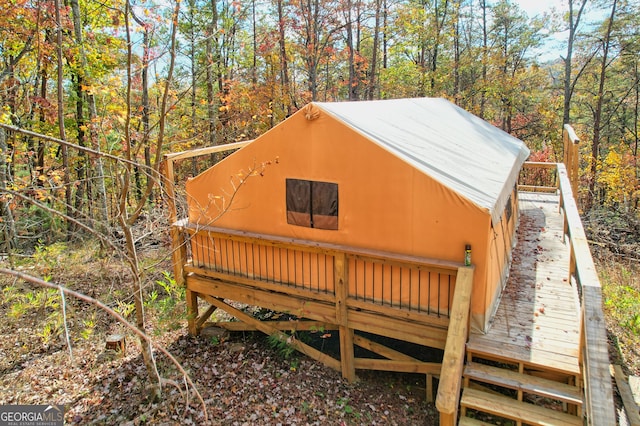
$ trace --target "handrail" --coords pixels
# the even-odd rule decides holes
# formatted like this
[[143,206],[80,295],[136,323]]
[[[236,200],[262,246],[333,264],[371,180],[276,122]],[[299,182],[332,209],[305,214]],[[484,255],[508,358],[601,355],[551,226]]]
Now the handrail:
[[466,343],[468,338],[471,295],[474,267],[460,267],[458,270],[450,320],[445,347],[436,400],[436,406],[440,414],[440,426],[454,426],[457,422],[457,416],[466,348]]
[[558,164],[559,187],[569,240],[571,256],[570,265],[575,265],[575,270],[570,271],[581,291],[581,350],[585,396],[585,409],[588,424],[596,426],[616,425],[616,420],[611,380],[609,371],[608,342],[602,307],[602,295],[600,283],[573,193],[572,182],[564,164]]
[[[542,162],[534,162],[528,161],[523,164],[518,185],[518,190],[528,192],[540,192],[555,193],[558,189],[558,185],[557,176],[554,175],[548,176],[538,174],[533,176],[534,180],[552,180],[549,178],[553,178],[553,182],[542,182],[542,184],[534,185],[528,180],[533,177],[525,174],[532,170],[539,170],[544,171],[548,170],[557,174],[557,168],[556,163]],[[524,178],[526,182],[522,183],[519,182]]]
[[249,140],[247,141],[243,141],[220,145],[217,145],[190,150],[173,153],[164,154],[164,161],[176,161],[181,159],[185,159],[214,153],[223,152],[239,149],[247,145],[254,140]]
[[563,127],[563,163],[566,167],[571,185],[573,197],[577,200],[578,196],[578,179],[579,171],[578,146],[580,141],[571,125],[565,124]]
[[363,248],[291,238],[265,234],[261,234],[249,232],[189,223],[186,219],[174,223],[176,227],[184,229],[191,233],[205,232],[211,234],[249,242],[259,242],[263,244],[286,247],[295,246],[311,251],[335,254],[342,253],[362,259],[369,258],[395,262],[438,270],[443,270],[454,276],[463,263],[439,259],[416,256]]

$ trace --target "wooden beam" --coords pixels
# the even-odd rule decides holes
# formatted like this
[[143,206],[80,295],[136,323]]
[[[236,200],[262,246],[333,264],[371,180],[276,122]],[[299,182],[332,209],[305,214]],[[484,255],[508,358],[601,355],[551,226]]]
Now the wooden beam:
[[209,306],[205,312],[200,316],[197,318],[196,323],[196,327],[198,331],[199,332],[202,328],[203,325],[210,317],[217,308],[214,306]]
[[546,186],[522,185],[518,185],[518,191],[523,192],[535,192],[552,193],[556,193],[558,189],[557,187],[553,186],[554,187]]
[[473,281],[474,266],[461,267],[458,272],[452,306],[452,311],[446,343],[436,401],[436,406],[440,413],[441,425],[448,424],[455,424],[457,419],[457,413],[465,354],[466,344],[468,336],[471,296]]
[[204,298],[210,303],[218,308],[223,310],[241,321],[251,325],[260,331],[268,335],[277,337],[282,342],[284,342],[300,352],[336,370],[342,369],[339,361],[308,345],[303,343],[291,336],[285,334],[276,328],[272,326],[267,322],[261,321],[239,310],[220,299],[208,296]]
[[228,299],[281,312],[288,313],[292,315],[335,324],[336,318],[335,305],[317,301],[308,298],[294,297],[285,293],[278,293],[245,286],[235,283],[201,277],[190,274],[187,278],[187,289],[198,293],[202,297],[206,295]]
[[578,192],[579,167],[578,148],[580,141],[573,128],[568,124],[563,125],[563,145],[564,147],[563,162],[568,172],[568,175],[571,186],[573,198],[577,200]]
[[[297,331],[324,332],[339,329],[336,325],[324,322],[303,320],[281,321],[273,321],[269,320],[268,323],[273,327],[281,331],[288,331],[293,330]],[[218,321],[214,324],[229,331],[259,331],[254,325],[236,321]]]
[[611,368],[612,375],[615,379],[618,390],[624,406],[625,412],[627,416],[627,422],[629,426],[640,426],[640,418],[639,407],[636,403],[630,386],[626,376],[619,365],[613,365]]
[[198,294],[195,292],[187,288],[186,291],[187,318],[188,322],[188,330],[190,334],[195,336],[199,334],[198,321],[197,323],[198,315]]
[[386,360],[363,358],[355,358],[354,362],[357,369],[362,369],[384,371],[402,372],[409,373],[418,373],[425,374],[440,375],[442,364],[438,363],[434,363],[417,361],[406,361]]
[[[282,292],[269,291],[191,274],[187,276],[187,289],[195,292],[202,296],[207,295],[224,298],[298,316],[332,324],[337,324],[335,302],[331,304],[309,298],[295,297],[289,294],[284,293],[289,288],[283,286]],[[396,315],[384,315],[378,312],[370,312],[354,309],[349,306],[348,320],[349,328],[393,338],[443,350],[447,336],[447,329],[442,326],[442,319],[428,315],[422,315],[422,321],[409,321],[404,316],[404,312],[399,309],[394,309]]]
[[320,301],[333,304],[335,301],[335,296],[330,293],[325,293],[277,283],[270,283],[265,281],[248,278],[228,273],[214,271],[209,269],[194,267],[189,265],[185,267],[185,272],[226,282],[233,282],[261,290],[284,293],[293,296]]
[[524,170],[525,169],[556,169],[556,163],[552,162],[540,162],[526,161],[523,165]]
[[184,159],[216,153],[229,151],[239,149],[247,145],[254,140],[248,140],[250,141],[245,141],[233,143],[228,144],[218,145],[174,153],[168,153],[164,155],[165,161],[169,161],[174,162],[178,160]]
[[334,278],[336,298],[335,304],[336,308],[336,316],[339,327],[340,343],[340,355],[342,376],[350,382],[354,382],[356,378],[354,363],[354,331],[349,325],[347,299],[349,295],[348,280],[348,265],[346,255],[344,254],[334,256]]
[[405,354],[387,347],[381,344],[371,341],[371,340],[355,334],[354,339],[354,344],[389,359],[398,361],[419,362],[417,359]]
[[435,325],[426,323],[412,322],[392,316],[384,316],[377,313],[367,312],[349,309],[349,326],[355,330],[362,331],[409,342],[438,349],[444,349],[447,337],[447,329]]
[[426,324],[439,327],[446,329],[449,324],[449,318],[444,315],[430,314],[423,312],[411,311],[405,308],[403,309],[395,307],[385,306],[375,304],[369,301],[361,301],[349,298],[347,303],[350,310],[361,312],[368,312],[373,313],[379,316],[392,317],[411,322]]
[[[358,335],[354,335],[354,343],[359,346],[393,361],[398,361],[412,363],[421,363],[421,361],[410,356],[377,343]],[[429,403],[433,403],[433,376],[439,377],[439,369],[437,372],[429,371],[426,372],[426,401]]]

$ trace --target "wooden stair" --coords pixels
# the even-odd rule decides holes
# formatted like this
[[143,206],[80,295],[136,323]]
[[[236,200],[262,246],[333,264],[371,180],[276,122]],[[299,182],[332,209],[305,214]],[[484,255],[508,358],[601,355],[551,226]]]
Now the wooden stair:
[[[483,364],[476,362],[469,362],[465,367],[463,376],[465,385],[460,402],[461,411],[459,425],[468,426],[478,426],[496,424],[491,422],[493,417],[498,417],[501,424],[505,424],[503,419],[513,420],[517,425],[551,425],[576,426],[584,424],[581,417],[583,401],[580,388],[565,383],[524,373],[524,369],[520,366],[520,372],[497,366]],[[569,408],[567,413],[558,409],[544,407],[531,403],[523,401],[523,395],[530,395],[548,400],[550,406],[554,404]],[[474,417],[484,418],[481,413],[488,415],[486,420],[480,420],[466,416],[473,413],[467,410],[474,410]],[[504,394],[500,391],[514,395],[518,395],[514,397]]]
[[[584,421],[579,417],[559,411],[538,406],[526,402],[518,401],[507,396],[498,395],[471,388],[465,388],[460,401],[461,407],[468,409],[473,409],[485,413],[530,425],[549,426],[555,425],[560,426],[582,426]],[[464,416],[459,424],[467,425],[475,423],[465,423],[466,419]],[[479,424],[492,424],[480,422]]]

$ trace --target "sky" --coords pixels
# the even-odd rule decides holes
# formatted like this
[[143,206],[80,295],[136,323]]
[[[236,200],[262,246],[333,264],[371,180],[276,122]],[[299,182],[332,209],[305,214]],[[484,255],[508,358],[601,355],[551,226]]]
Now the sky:
[[[554,10],[560,14],[568,12],[568,0],[511,0],[520,6],[527,14],[530,19],[536,16],[541,16],[545,13],[550,13]],[[564,31],[550,34],[543,47],[534,52],[540,62],[543,62],[555,60],[566,54],[566,42],[568,35],[568,31]],[[582,28],[590,22],[592,23],[601,21],[608,12],[605,8],[594,7],[593,2],[588,2],[581,24]]]
[[[551,13],[554,9],[558,12],[563,11],[568,8],[568,4],[567,0],[514,0],[527,14],[530,19],[536,16],[541,16],[545,13]],[[554,61],[564,54],[566,49],[564,46],[568,33],[556,33],[551,34],[542,47],[538,49],[533,53],[537,58],[539,62]]]
[[515,3],[519,4],[520,7],[527,12],[527,14],[530,18],[537,15],[541,15],[545,12],[550,12],[554,6],[558,10],[562,10],[566,8],[568,4],[566,0],[515,0]]

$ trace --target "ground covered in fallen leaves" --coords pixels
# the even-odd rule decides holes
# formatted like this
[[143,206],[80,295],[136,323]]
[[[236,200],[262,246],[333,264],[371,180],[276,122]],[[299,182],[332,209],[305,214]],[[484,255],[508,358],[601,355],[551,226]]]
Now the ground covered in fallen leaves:
[[263,337],[253,334],[243,337],[238,335],[225,342],[215,343],[186,335],[182,330],[163,336],[168,348],[188,370],[205,402],[208,420],[200,403],[193,394],[186,396],[181,378],[161,355],[157,360],[160,373],[174,382],[166,382],[161,402],[149,403],[145,398],[145,388],[149,378],[136,348],[129,348],[124,359],[112,353],[106,357],[101,349],[89,344],[75,347],[73,363],[64,346],[39,354],[19,358],[13,368],[4,364],[0,388],[0,404],[64,404],[66,408],[66,423],[71,424],[206,424],[242,425],[269,424],[303,425],[350,424],[395,425],[436,424],[435,407],[424,402],[424,385],[418,378],[382,373],[367,373],[358,384],[351,385],[342,380],[338,373],[306,358],[296,360],[295,368],[266,345]]
[[[135,337],[102,311],[83,302],[65,298],[68,329],[72,348],[71,354],[66,343],[60,296],[57,291],[42,291],[20,281],[2,276],[0,347],[0,404],[65,404],[65,424],[99,424],[294,425],[395,425],[436,424],[438,418],[434,405],[425,402],[425,380],[423,375],[409,375],[380,372],[359,372],[359,382],[351,385],[342,379],[340,373],[297,353],[284,353],[260,333],[234,333],[220,337],[194,337],[187,334],[182,300],[173,301],[169,296],[172,289],[163,273],[169,265],[167,259],[142,259],[147,265],[146,309],[150,334],[177,358],[190,375],[204,402],[204,407],[193,391],[186,392],[182,376],[163,354],[156,355],[158,370],[165,380],[162,399],[154,403],[146,399],[149,380]],[[41,258],[17,263],[14,269],[51,279],[101,300],[133,320],[127,271],[117,259],[101,260],[93,252],[64,246],[48,248]],[[126,348],[124,356],[105,348],[105,338],[116,332],[126,336]]]

